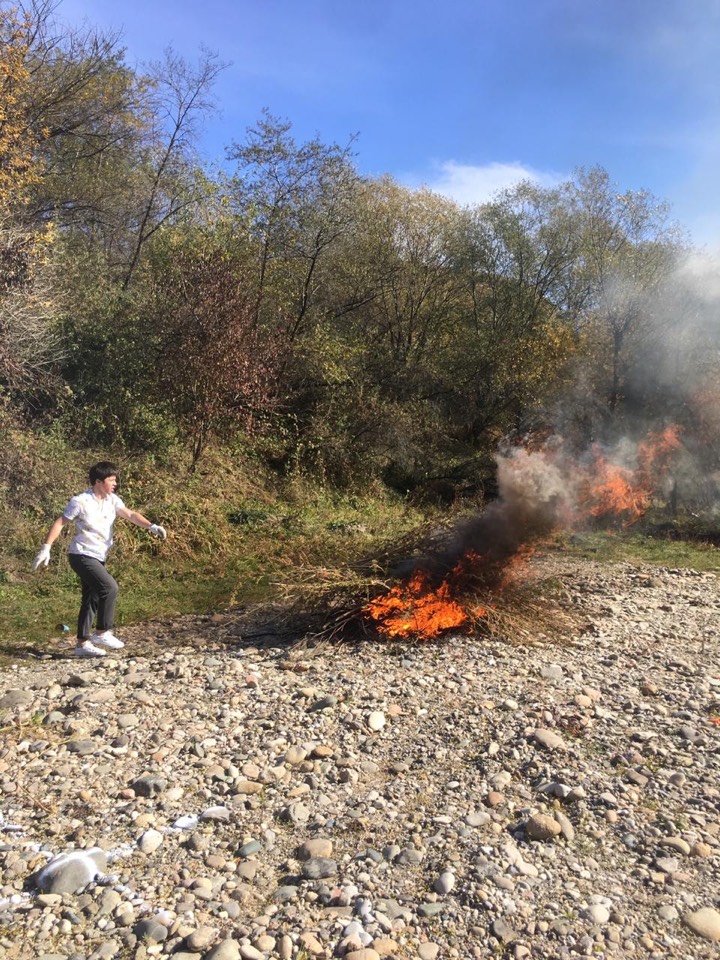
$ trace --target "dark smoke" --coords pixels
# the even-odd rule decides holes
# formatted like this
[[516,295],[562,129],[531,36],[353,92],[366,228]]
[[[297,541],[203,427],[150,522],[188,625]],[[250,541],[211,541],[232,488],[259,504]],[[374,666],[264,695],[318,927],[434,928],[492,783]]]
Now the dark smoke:
[[[497,583],[510,559],[524,547],[546,536],[572,514],[572,493],[575,483],[564,477],[559,463],[554,460],[559,450],[551,444],[545,450],[533,453],[519,447],[498,458],[499,498],[487,506],[482,514],[462,521],[431,544],[418,556],[402,564],[393,575],[406,580],[419,570],[427,574],[433,587],[452,576],[455,570],[460,578],[473,581],[474,585],[492,588]],[[471,555],[479,558],[463,567],[463,561]]]
[[499,496],[479,515],[466,520],[429,541],[417,556],[401,564],[393,573],[403,580],[422,569],[434,585],[452,577],[470,552],[481,558],[457,574],[491,587],[499,580],[508,562],[525,546],[535,543],[557,528],[572,529],[585,519],[577,499],[593,476],[599,451],[605,459],[632,474],[638,467],[638,446],[650,433],[678,423],[683,448],[675,454],[669,474],[655,477],[656,490],[691,515],[698,510],[709,516],[720,513],[720,257],[692,253],[658,286],[643,294],[633,288],[612,290],[615,299],[633,304],[634,313],[621,356],[622,406],[614,411],[608,406],[606,348],[598,340],[598,369],[586,365],[552,413],[545,411],[544,424],[553,423],[556,434],[536,451],[518,447],[497,456]]

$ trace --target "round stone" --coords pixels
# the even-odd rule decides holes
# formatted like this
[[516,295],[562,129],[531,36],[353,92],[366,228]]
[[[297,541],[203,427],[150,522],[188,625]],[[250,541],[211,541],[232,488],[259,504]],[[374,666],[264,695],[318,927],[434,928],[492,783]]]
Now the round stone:
[[683,918],[686,925],[694,932],[705,939],[716,942],[720,941],[720,912],[710,907],[705,907],[687,915]]
[[239,944],[233,938],[228,938],[215,946],[204,956],[203,960],[240,960],[241,956]]
[[314,858],[327,858],[331,856],[333,848],[332,840],[324,838],[312,838],[301,844],[297,851],[297,857],[301,860],[308,860]]
[[381,711],[374,711],[369,714],[367,720],[368,726],[372,731],[377,732],[381,730],[385,726],[386,722],[385,714]]
[[602,904],[592,904],[583,912],[585,917],[590,920],[593,924],[600,925],[604,925],[608,923],[610,916],[610,912],[607,907]]
[[551,839],[561,833],[561,826],[554,818],[548,815],[540,813],[536,813],[530,817],[525,826],[526,834],[530,839],[538,841],[546,841]]
[[449,893],[454,888],[456,880],[454,873],[448,870],[442,872],[440,876],[436,880],[434,884],[434,888],[436,892],[442,895]]
[[200,926],[186,937],[185,943],[189,950],[199,952],[206,951],[216,939],[218,934],[216,930],[210,927],[204,926]]
[[142,853],[149,855],[156,851],[163,843],[163,834],[158,831],[153,829],[149,829],[143,833],[138,842],[138,847]]

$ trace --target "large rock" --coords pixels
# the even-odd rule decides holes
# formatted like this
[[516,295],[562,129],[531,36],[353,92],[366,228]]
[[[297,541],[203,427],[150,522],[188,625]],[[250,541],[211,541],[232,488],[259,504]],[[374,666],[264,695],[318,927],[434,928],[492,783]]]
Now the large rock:
[[149,774],[144,774],[132,782],[131,786],[137,796],[151,798],[163,792],[166,787],[166,781],[159,777]]
[[147,829],[141,836],[138,841],[138,847],[144,854],[149,855],[156,851],[163,844],[163,834],[155,829]]
[[239,943],[233,939],[229,938],[221,942],[214,947],[204,956],[204,960],[240,960],[241,955]]
[[86,850],[73,850],[54,857],[35,874],[35,883],[38,889],[44,893],[75,893],[81,891],[100,874],[105,872],[107,865],[106,853],[99,848],[93,848]]
[[338,873],[338,869],[336,861],[330,858],[324,857],[312,857],[303,863],[302,868],[302,876],[308,879],[320,879],[333,877]]
[[532,733],[532,739],[544,749],[551,752],[556,751],[567,751],[567,746],[561,736],[554,731],[543,728],[537,728]]
[[136,924],[133,931],[138,939],[146,943],[157,944],[162,943],[168,938],[168,928],[162,921],[155,917],[145,917]]
[[710,907],[705,907],[687,915],[683,918],[686,925],[698,935],[708,940],[716,942],[720,941],[720,912]]
[[32,703],[35,698],[36,694],[29,690],[17,689],[13,689],[7,691],[0,699],[0,708],[12,708],[20,706],[26,706]]
[[534,813],[528,820],[525,827],[528,838],[539,841],[546,841],[551,839],[561,833],[561,825],[552,817],[546,814],[538,813]]
[[306,861],[317,857],[324,858],[328,858],[332,855],[333,846],[332,841],[327,838],[318,838],[307,839],[297,850],[296,854],[298,859],[302,861]]

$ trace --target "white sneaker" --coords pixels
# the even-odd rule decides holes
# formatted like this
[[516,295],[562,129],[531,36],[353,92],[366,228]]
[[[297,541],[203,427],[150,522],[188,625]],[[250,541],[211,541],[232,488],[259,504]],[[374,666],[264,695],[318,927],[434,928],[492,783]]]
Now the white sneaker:
[[120,649],[124,647],[125,643],[113,635],[109,630],[103,633],[95,633],[91,639],[93,643],[102,645],[110,649]]
[[76,657],[102,657],[106,656],[106,652],[94,645],[91,641],[87,640],[77,645],[74,652]]

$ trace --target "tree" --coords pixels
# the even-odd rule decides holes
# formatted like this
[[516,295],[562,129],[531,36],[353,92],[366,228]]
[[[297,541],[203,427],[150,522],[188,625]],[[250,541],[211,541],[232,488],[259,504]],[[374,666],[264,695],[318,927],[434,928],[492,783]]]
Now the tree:
[[209,237],[206,244],[174,248],[169,259],[156,258],[152,299],[147,324],[153,331],[157,353],[156,368],[158,394],[169,406],[191,446],[193,468],[201,457],[211,436],[230,436],[242,428],[248,430],[273,407],[280,353],[274,341],[260,332],[254,321],[253,306],[242,283],[242,270],[231,254],[220,248]]
[[600,352],[608,358],[609,381],[604,387],[608,411],[612,415],[618,412],[623,399],[626,375],[633,351],[640,350],[644,340],[653,329],[653,301],[676,257],[680,244],[679,232],[669,219],[669,206],[646,191],[619,191],[605,170],[596,166],[588,171],[580,170],[575,180],[564,189],[568,204],[578,222],[581,232],[581,243],[576,271],[587,292],[584,308],[585,318],[592,326],[598,338]]
[[523,183],[501,194],[494,202],[464,211],[454,244],[453,265],[465,289],[456,341],[454,402],[463,410],[458,427],[471,443],[482,446],[495,442],[506,431],[519,428],[528,414],[568,375],[567,362],[573,351],[572,340],[577,324],[577,294],[574,273],[579,241],[578,233],[560,192]]
[[92,27],[70,28],[55,22],[55,0],[32,0],[24,6],[26,59],[29,81],[23,98],[28,126],[37,141],[44,174],[34,187],[28,212],[36,223],[51,218],[63,228],[71,227],[91,232],[95,239],[100,239],[108,229],[114,202],[127,178],[127,168],[123,169],[123,160],[135,152],[143,124],[145,84],[126,66],[116,33],[104,33]]
[[37,149],[38,139],[31,127],[27,104],[30,81],[30,73],[27,62],[30,42],[31,21],[27,15],[21,18],[14,10],[0,7],[0,215],[5,223],[15,209],[27,203],[29,187],[40,180],[40,170],[34,158]]
[[54,314],[51,289],[51,277],[47,261],[53,236],[49,225],[32,228],[28,215],[30,193],[42,179],[43,168],[38,158],[43,133],[34,128],[28,106],[31,77],[29,58],[34,23],[28,14],[22,15],[4,7],[0,12],[0,386],[16,390],[37,384],[46,374],[48,365],[57,354],[57,342],[50,327]]
[[29,78],[24,105],[28,124],[38,142],[43,164],[43,177],[34,185],[29,212],[37,223],[52,218],[62,229],[65,243],[100,245],[126,288],[131,284],[145,245],[157,230],[203,198],[202,179],[195,175],[197,160],[194,151],[199,119],[213,107],[211,87],[223,65],[214,54],[203,50],[195,68],[168,49],[162,62],[151,64],[146,72],[136,72],[126,65],[118,34],[88,26],[77,29],[59,25],[55,17],[56,0],[29,0],[26,15],[26,64]]
[[245,144],[234,144],[228,156],[238,164],[232,188],[232,198],[240,218],[246,226],[254,269],[249,278],[253,287],[253,310],[256,325],[281,330],[288,343],[296,342],[311,321],[321,286],[320,269],[330,251],[353,226],[354,201],[359,179],[352,162],[352,138],[346,147],[324,144],[317,138],[298,145],[290,134],[291,124],[264,112],[256,127],[249,129]]
[[297,426],[304,449],[311,451],[323,474],[344,483],[383,467],[398,476],[413,473],[415,463],[427,458],[429,435],[441,436],[444,425],[436,423],[433,398],[450,338],[457,281],[448,265],[448,239],[457,210],[452,202],[425,191],[413,192],[388,179],[364,182],[356,190],[352,229],[343,234],[328,253],[324,273],[325,280],[318,297],[318,319],[304,353],[304,379],[296,394]]
[[204,193],[199,187],[202,181],[192,175],[193,150],[199,119],[213,107],[211,87],[225,65],[211,52],[203,50],[197,66],[193,67],[168,48],[164,61],[153,64],[149,78],[149,98],[152,120],[142,154],[141,172],[146,185],[141,194],[123,285],[127,288],[132,280],[145,244],[163,225],[176,219],[180,213],[203,199]]
[[399,367],[414,367],[442,349],[448,335],[448,324],[457,306],[458,280],[450,267],[450,239],[458,210],[452,202],[425,190],[411,191],[387,179],[373,184],[360,229],[373,246],[366,275],[366,290],[359,308],[372,346],[384,348],[396,366],[393,377],[397,375]]

